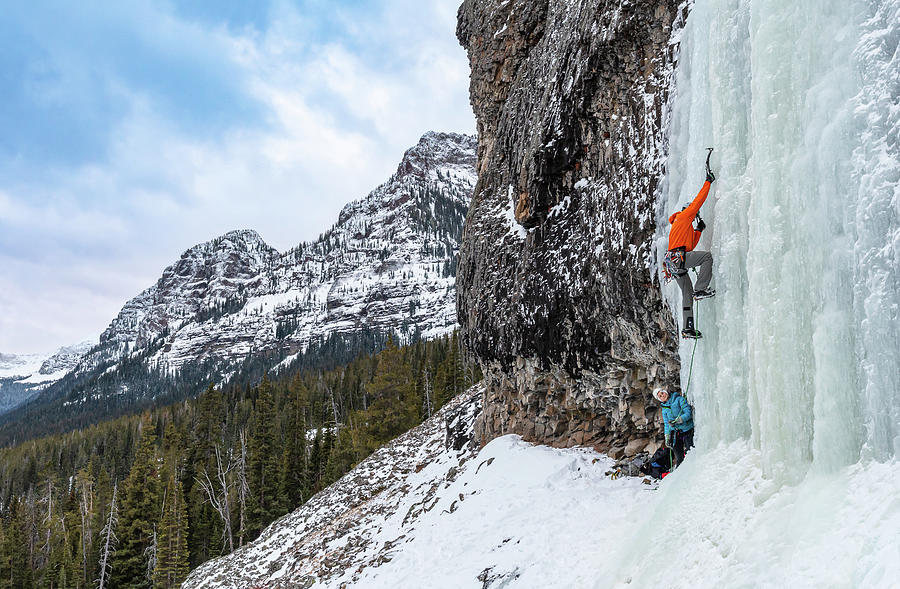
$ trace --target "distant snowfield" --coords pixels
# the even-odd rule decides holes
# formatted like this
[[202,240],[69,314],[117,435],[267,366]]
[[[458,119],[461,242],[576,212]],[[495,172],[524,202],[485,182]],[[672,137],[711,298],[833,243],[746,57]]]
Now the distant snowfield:
[[37,373],[43,362],[52,354],[46,354],[19,355],[9,354],[0,354],[0,378],[22,378]]

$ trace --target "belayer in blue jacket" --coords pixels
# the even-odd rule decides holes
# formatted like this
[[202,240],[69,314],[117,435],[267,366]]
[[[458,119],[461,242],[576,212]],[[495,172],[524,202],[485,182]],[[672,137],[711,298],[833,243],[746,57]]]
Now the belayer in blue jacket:
[[683,396],[676,389],[670,393],[667,389],[656,389],[653,396],[660,402],[664,427],[666,446],[674,451],[676,466],[683,461],[685,453],[693,447],[693,439],[694,427],[691,407]]

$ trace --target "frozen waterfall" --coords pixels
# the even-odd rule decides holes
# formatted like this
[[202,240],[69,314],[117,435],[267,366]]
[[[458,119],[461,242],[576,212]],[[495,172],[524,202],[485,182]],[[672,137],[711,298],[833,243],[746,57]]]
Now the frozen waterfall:
[[[668,173],[658,213],[660,249],[664,251],[669,215],[695,196],[704,180],[705,147],[714,147],[713,167],[718,179],[701,213],[708,225],[698,248],[713,252],[715,297],[695,306],[702,341],[681,340],[682,380],[696,409],[696,451],[661,485],[658,498],[631,539],[630,557],[615,580],[597,587],[889,587],[900,583],[900,487],[896,475],[900,450],[900,30],[900,0],[696,0],[683,31],[669,131]],[[674,283],[664,289],[671,308],[680,312],[680,293]],[[649,561],[672,564],[662,570],[646,566]]]
[[[712,0],[695,2],[683,35],[672,119],[668,187],[659,217],[662,234],[668,227],[666,217],[695,195],[702,184],[705,147],[714,145],[713,163],[718,179],[701,213],[709,225],[698,248],[713,251],[716,298],[696,303],[703,338],[696,347],[690,393],[698,414],[697,440],[701,448],[747,437],[760,452],[765,475],[778,481],[798,482],[810,468],[831,471],[869,457],[882,461],[900,455],[900,108],[900,2],[856,0]],[[683,383],[687,382],[693,343],[682,343]],[[680,309],[680,296],[672,286],[666,292],[673,309]]]

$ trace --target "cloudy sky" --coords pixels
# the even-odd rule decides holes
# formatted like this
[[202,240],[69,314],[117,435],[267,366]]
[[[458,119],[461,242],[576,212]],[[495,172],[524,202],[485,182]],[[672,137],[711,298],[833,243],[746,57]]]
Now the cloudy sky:
[[95,2],[37,0],[5,4],[0,32],[0,353],[50,352],[60,346],[97,338],[125,301],[147,287],[187,248],[233,229],[252,228],[279,251],[313,238],[332,224],[343,204],[363,196],[393,173],[404,150],[428,130],[474,132],[474,121],[468,101],[468,63],[454,36],[458,0],[230,0]]

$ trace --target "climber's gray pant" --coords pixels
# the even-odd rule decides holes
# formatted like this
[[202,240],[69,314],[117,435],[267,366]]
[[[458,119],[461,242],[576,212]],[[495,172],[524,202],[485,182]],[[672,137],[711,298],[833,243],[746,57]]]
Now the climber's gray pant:
[[[683,273],[675,275],[675,279],[682,291],[682,300],[684,324],[686,329],[688,325],[688,319],[693,319],[693,298],[694,290],[704,290],[708,288],[712,275],[712,267],[713,259],[710,252],[702,251],[685,252],[685,263]],[[696,285],[693,285],[688,274],[688,269],[692,268],[699,266],[698,277]]]

